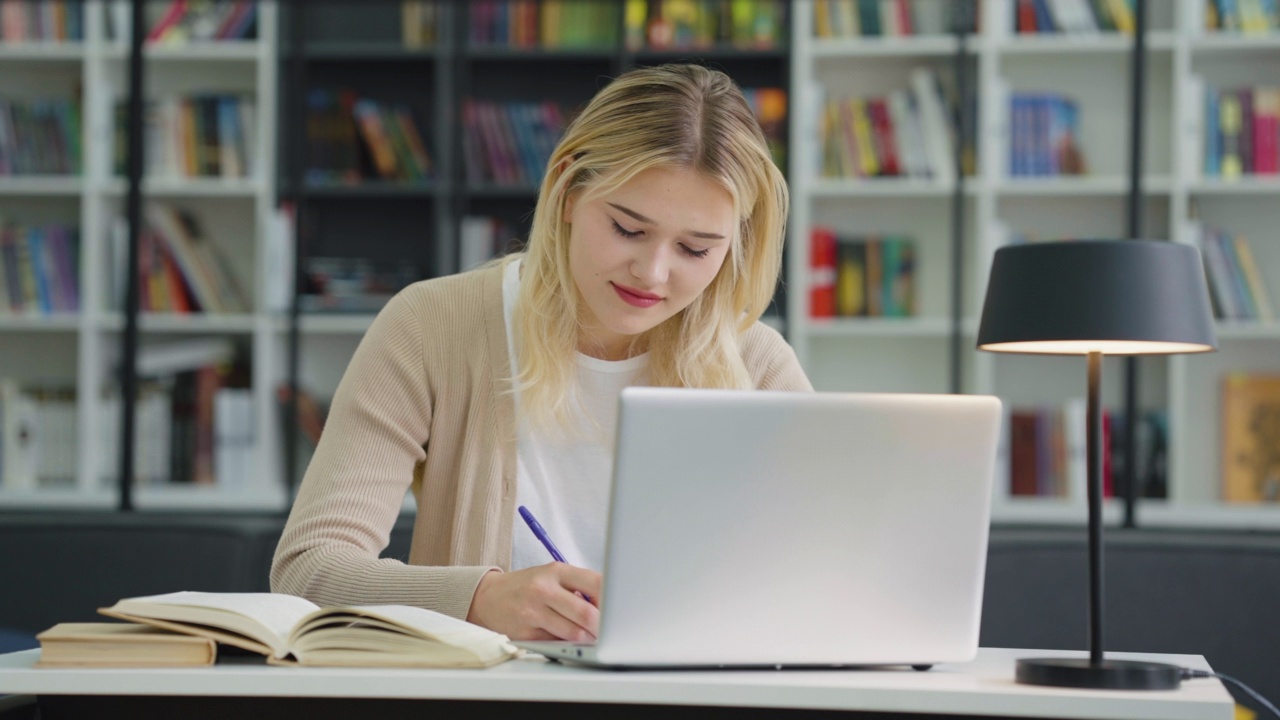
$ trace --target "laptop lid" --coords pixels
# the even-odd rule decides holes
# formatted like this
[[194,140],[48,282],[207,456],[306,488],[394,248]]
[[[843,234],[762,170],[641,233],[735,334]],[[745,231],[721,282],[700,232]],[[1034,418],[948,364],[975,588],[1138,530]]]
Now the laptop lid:
[[925,664],[970,660],[977,650],[994,466],[1000,421],[1000,400],[987,396],[730,391],[634,387],[621,392],[597,662],[616,665]]

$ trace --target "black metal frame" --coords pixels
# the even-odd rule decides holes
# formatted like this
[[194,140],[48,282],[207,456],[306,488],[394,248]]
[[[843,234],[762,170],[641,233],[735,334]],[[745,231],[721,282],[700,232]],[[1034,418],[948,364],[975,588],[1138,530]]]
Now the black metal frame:
[[[1131,61],[1130,94],[1130,128],[1129,186],[1127,209],[1127,237],[1132,240],[1142,238],[1142,216],[1143,136],[1145,116],[1146,60],[1147,0],[1135,0],[1135,29]],[[1122,482],[1124,494],[1124,527],[1131,528],[1136,527],[1136,505],[1140,497],[1136,455],[1137,449],[1136,436],[1138,425],[1137,393],[1140,376],[1139,358],[1128,355],[1124,360],[1125,372],[1124,432],[1123,443],[1125,461]]]

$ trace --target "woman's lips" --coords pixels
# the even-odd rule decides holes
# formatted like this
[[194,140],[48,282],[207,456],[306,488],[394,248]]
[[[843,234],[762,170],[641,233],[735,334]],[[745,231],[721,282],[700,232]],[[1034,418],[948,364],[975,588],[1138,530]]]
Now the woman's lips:
[[659,296],[623,286],[611,284],[615,291],[622,300],[635,307],[646,308],[652,307],[663,299]]

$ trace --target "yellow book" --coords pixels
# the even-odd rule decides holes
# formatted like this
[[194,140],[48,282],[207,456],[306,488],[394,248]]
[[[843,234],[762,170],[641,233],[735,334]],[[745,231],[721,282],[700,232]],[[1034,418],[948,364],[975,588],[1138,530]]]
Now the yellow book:
[[1222,149],[1220,161],[1220,176],[1225,179],[1238,178],[1242,173],[1242,160],[1240,154],[1240,136],[1242,128],[1242,111],[1239,100],[1234,92],[1224,92],[1220,94],[1219,106],[1220,122],[1219,127],[1222,137]]
[[647,0],[627,0],[624,11],[625,33],[626,48],[633,50],[645,46],[646,24],[648,9]]
[[877,176],[880,170],[875,150],[875,145],[865,99],[857,98],[851,101],[854,136],[857,144],[857,152],[861,165],[862,175],[868,177]]
[[829,4],[835,0],[815,0],[813,11],[814,21],[815,19],[814,36],[818,38],[829,38],[833,36],[833,30],[830,23],[830,11]]
[[1108,6],[1117,29],[1121,32],[1132,35],[1135,31],[1135,20],[1126,0],[1107,0]]
[[172,632],[144,625],[117,622],[113,623],[59,623],[35,636],[41,645],[41,655],[34,667],[131,667],[198,666],[212,665],[216,658],[216,643],[211,639]]
[[546,48],[560,48],[563,44],[563,39],[561,29],[563,21],[563,9],[562,0],[543,0],[541,7],[541,38],[542,46]]
[[1224,378],[1222,392],[1222,447],[1221,451],[1223,494],[1224,501],[1253,503],[1280,501],[1280,375],[1233,373]]
[[276,593],[236,593],[180,592],[123,599],[108,608],[100,608],[97,612],[110,617],[208,639],[264,655],[271,665],[398,667],[488,667],[523,654],[504,635],[435,611],[404,605],[371,605],[322,608],[300,597]]

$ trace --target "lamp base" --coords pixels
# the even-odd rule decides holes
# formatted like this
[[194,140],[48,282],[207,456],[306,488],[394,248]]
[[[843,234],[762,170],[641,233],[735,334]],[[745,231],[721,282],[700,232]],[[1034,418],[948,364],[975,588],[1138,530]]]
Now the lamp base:
[[1037,658],[1033,659],[1018,659],[1016,667],[1016,679],[1017,683],[1077,688],[1133,690],[1165,690],[1178,688],[1181,681],[1181,668],[1174,665],[1138,661],[1106,660],[1096,665],[1086,658]]

